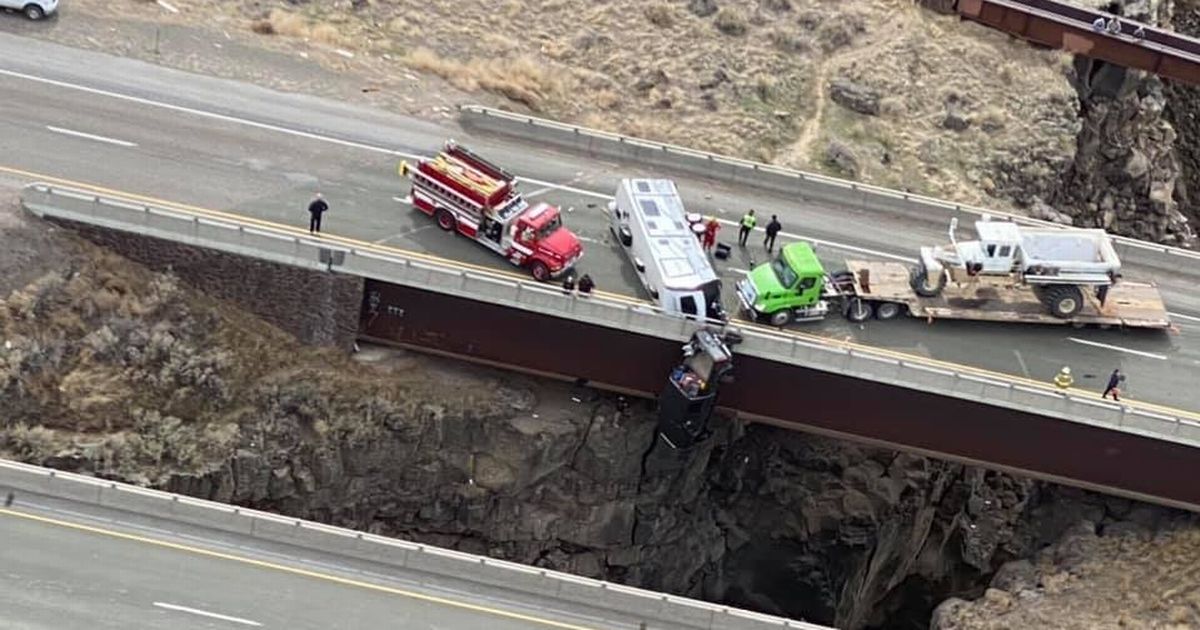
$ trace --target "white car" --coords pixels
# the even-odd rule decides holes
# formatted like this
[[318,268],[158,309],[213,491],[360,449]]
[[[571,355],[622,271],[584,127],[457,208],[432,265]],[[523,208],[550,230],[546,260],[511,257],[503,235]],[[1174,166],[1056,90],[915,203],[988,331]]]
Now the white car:
[[14,10],[22,12],[26,17],[32,20],[39,20],[56,12],[58,7],[58,0],[0,0],[0,8],[8,10]]

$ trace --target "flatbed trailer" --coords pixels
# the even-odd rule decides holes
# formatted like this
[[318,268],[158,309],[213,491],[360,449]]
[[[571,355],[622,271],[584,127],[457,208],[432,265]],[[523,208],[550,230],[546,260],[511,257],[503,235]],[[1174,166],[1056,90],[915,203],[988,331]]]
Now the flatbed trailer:
[[948,282],[939,296],[922,298],[912,288],[912,267],[904,263],[848,260],[846,271],[832,274],[825,292],[842,300],[843,314],[852,321],[862,321],[873,316],[888,320],[904,313],[931,321],[941,319],[1052,324],[1069,324],[1079,327],[1086,326],[1164,329],[1172,325],[1160,292],[1153,283],[1124,280],[1108,288],[1104,303],[1092,292],[1083,292],[1084,304],[1076,315],[1064,319],[1048,313],[1033,287],[987,280],[984,276],[970,282]]

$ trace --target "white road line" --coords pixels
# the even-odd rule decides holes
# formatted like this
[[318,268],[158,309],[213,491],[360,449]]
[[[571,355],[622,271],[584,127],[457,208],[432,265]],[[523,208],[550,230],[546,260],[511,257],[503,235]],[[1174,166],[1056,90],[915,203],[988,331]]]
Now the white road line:
[[1076,343],[1122,352],[1139,356],[1161,360],[1168,360],[1167,356],[1159,354],[1135,350],[1076,338],[1071,336],[1069,340]]
[[602,241],[588,237],[577,235],[578,240],[583,242],[594,243],[601,243]]
[[1200,317],[1193,316],[1176,313],[1167,313],[1172,317],[1178,318],[1189,321],[1196,322],[1200,323]]
[[527,199],[542,195],[549,191],[555,189],[551,187],[545,187],[531,192],[525,193],[521,195]]
[[46,129],[53,132],[106,143],[126,147],[134,147],[139,146],[135,143],[108,137],[73,130],[69,129],[46,125]]
[[517,180],[544,187],[562,190],[578,194],[606,200],[611,200],[615,198],[611,195],[570,186],[521,176],[517,176]]
[[1013,352],[1017,359],[1021,369],[1024,377],[1027,379],[1031,378],[1029,371],[1025,362],[1021,354],[1018,350],[1014,349]]
[[727,267],[727,271],[733,272],[745,275],[747,275],[750,273],[748,270],[739,268]]
[[262,626],[261,623],[251,620],[211,612],[163,602],[152,602],[155,607],[207,617],[244,625],[255,626]]
[[8,70],[0,69],[0,75],[13,77],[55,86],[159,108],[196,115],[203,117],[311,139],[410,159],[420,159],[422,156],[358,142],[343,140],[318,134],[222,114],[109,91]]
[[403,197],[393,197],[392,199],[397,202],[405,204],[412,204],[412,199],[411,195]]

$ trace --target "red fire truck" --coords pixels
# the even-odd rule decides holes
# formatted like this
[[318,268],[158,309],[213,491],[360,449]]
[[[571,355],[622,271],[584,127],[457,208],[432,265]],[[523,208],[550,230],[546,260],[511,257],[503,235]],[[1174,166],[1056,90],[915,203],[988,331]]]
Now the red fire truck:
[[443,230],[454,230],[505,257],[514,265],[528,268],[534,278],[543,281],[559,276],[571,269],[583,254],[579,238],[562,225],[561,213],[557,207],[544,203],[529,204],[516,190],[515,176],[451,140],[446,143],[444,150],[432,159],[421,159],[415,167],[401,161],[399,174],[412,180],[411,198],[413,206],[434,218]]

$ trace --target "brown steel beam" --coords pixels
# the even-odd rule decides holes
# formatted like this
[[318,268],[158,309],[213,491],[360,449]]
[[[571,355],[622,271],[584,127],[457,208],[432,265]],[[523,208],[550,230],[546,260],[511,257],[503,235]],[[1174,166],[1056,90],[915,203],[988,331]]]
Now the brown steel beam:
[[[1125,20],[1123,34],[1118,36],[1093,31],[1091,24],[1097,17],[1105,17],[1109,14],[1049,0],[959,0],[956,6],[959,15],[985,25],[1037,43],[1122,66],[1144,70],[1171,79],[1200,86],[1200,41],[1175,33]],[[1130,35],[1139,26],[1145,26],[1146,38],[1139,40]]]
[[[735,382],[722,388],[720,404],[756,419],[792,429],[819,432],[1024,473],[1061,482],[1200,511],[1200,450],[1189,446],[1053,418],[737,354]],[[361,329],[365,337],[561,378],[586,378],[597,386],[654,397],[679,358],[681,344],[619,330],[368,280]]]

